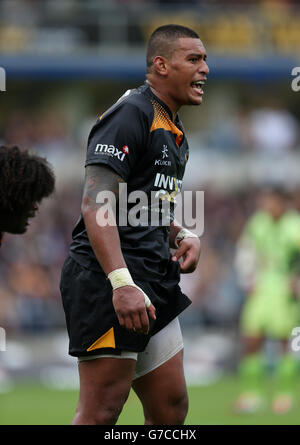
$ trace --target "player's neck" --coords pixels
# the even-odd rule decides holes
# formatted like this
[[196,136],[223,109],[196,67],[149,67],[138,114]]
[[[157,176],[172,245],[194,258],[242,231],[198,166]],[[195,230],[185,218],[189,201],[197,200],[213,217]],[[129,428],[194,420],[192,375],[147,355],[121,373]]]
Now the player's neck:
[[271,215],[274,222],[278,222],[283,216],[285,212],[281,212],[276,214]]
[[172,101],[172,99],[165,93],[160,90],[161,89],[155,88],[147,79],[147,83],[148,83],[151,90],[155,96],[156,96],[168,107],[172,114],[172,121],[175,122],[176,117],[180,107]]

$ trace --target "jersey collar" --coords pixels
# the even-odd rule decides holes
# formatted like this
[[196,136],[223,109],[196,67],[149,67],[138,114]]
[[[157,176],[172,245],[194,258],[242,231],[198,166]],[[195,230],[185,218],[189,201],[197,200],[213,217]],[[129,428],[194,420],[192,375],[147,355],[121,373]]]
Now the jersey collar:
[[[173,120],[173,115],[169,107],[159,98],[153,93],[147,81],[144,82],[144,83],[147,89],[146,90],[150,96],[154,98],[158,103],[160,103],[167,112],[172,122]],[[179,118],[177,114],[176,113],[175,122],[175,123],[179,121]]]

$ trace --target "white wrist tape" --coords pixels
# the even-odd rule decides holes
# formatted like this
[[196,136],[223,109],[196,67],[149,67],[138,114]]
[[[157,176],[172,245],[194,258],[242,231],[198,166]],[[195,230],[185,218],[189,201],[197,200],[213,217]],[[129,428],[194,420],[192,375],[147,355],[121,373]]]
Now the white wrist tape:
[[121,287],[126,286],[131,286],[136,288],[140,290],[144,296],[145,302],[146,307],[148,307],[152,304],[149,298],[140,287],[135,284],[128,269],[126,268],[118,268],[120,269],[116,269],[108,274],[108,279],[110,280],[113,290],[115,290]]
[[174,243],[177,248],[179,247],[179,243],[182,239],[189,238],[197,238],[199,237],[195,234],[191,232],[187,229],[182,229],[176,236]]

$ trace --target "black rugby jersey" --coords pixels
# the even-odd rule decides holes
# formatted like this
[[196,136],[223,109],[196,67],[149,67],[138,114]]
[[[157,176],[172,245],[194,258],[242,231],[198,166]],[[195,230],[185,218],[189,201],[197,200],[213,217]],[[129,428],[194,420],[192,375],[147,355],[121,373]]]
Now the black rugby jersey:
[[[179,264],[171,262],[169,243],[169,224],[173,220],[175,195],[180,191],[186,163],[189,155],[188,144],[180,120],[176,117],[175,124],[172,120],[172,114],[166,104],[153,94],[146,82],[143,86],[127,92],[108,110],[98,119],[89,136],[86,161],[85,166],[95,164],[104,164],[109,166],[126,182],[128,195],[137,190],[145,192],[147,201],[135,201],[127,204],[127,216],[138,202],[140,211],[137,215],[140,219],[139,226],[132,226],[124,214],[126,206],[118,205],[116,215],[122,252],[128,268],[133,277],[153,281],[169,278],[175,268],[178,278],[180,271]],[[70,254],[78,263],[95,271],[102,270],[89,242],[82,214],[73,230]]]

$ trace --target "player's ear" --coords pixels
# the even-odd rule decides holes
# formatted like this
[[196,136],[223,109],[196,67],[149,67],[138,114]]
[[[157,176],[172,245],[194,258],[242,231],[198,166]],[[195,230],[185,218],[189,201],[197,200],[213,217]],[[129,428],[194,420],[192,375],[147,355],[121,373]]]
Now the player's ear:
[[153,61],[153,63],[154,71],[158,74],[162,76],[166,76],[168,72],[168,66],[167,61],[164,57],[160,56],[156,56]]

